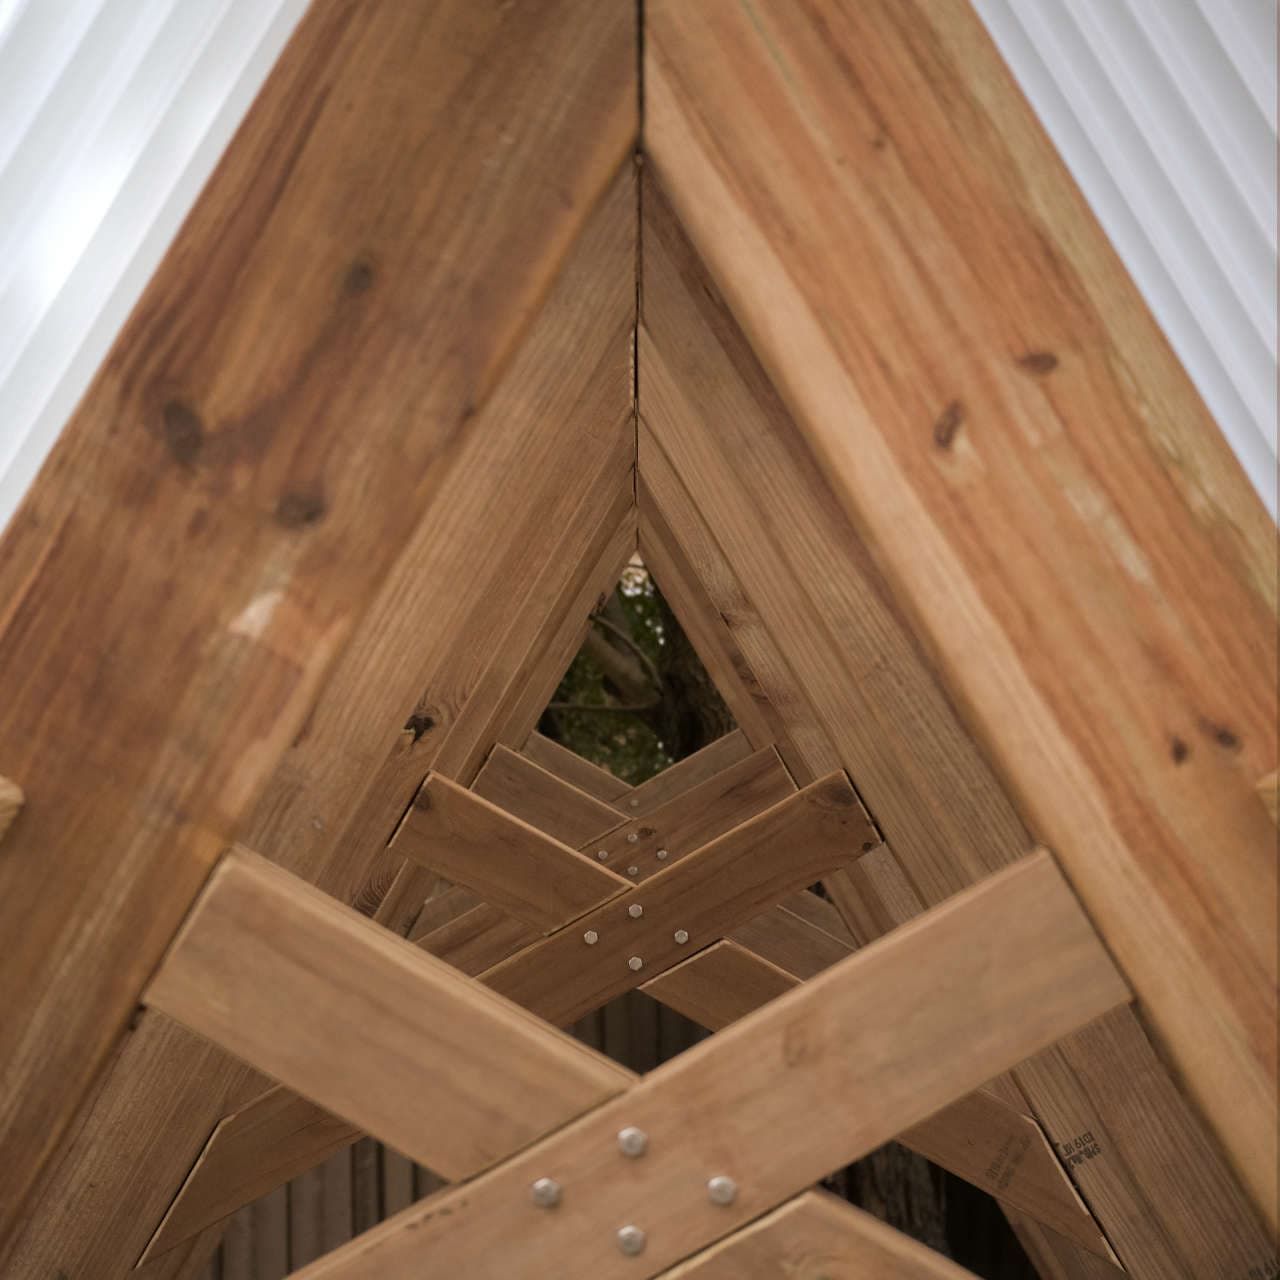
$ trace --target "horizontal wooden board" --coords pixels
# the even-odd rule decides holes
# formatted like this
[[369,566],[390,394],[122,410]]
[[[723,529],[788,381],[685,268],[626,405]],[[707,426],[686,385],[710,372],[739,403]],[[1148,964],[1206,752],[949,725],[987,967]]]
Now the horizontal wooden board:
[[623,800],[631,788],[629,784],[617,778],[607,770],[587,760],[550,738],[536,731],[529,736],[520,753],[537,765],[553,773],[597,799],[606,802]]

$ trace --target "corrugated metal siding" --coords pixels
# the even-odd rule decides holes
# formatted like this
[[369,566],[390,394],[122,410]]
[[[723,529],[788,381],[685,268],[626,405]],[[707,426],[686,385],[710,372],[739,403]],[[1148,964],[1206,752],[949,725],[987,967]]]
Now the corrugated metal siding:
[[0,0],[0,526],[6,524],[306,7],[307,0]]
[[1277,390],[1276,0],[973,0],[976,8],[1258,491],[1276,516]]
[[[0,525],[6,523],[304,8],[307,0],[0,0]],[[973,0],[1269,509],[1276,513],[1276,9],[1274,0]]]

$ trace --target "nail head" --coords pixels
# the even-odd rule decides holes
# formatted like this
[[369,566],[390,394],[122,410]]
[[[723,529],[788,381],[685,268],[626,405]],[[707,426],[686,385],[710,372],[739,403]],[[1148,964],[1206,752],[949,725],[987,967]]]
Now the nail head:
[[708,1196],[712,1204],[726,1206],[732,1204],[736,1198],[737,1190],[736,1182],[732,1178],[725,1175],[712,1176],[707,1185]]
[[638,903],[633,903],[628,906],[628,914],[630,918],[635,919],[642,917],[643,913],[643,906]]
[[633,832],[626,835],[627,842],[633,844],[638,842],[639,838],[638,833]]
[[677,929],[674,934],[674,940],[679,944],[684,944],[688,942],[689,938],[689,934],[687,930],[683,929]]
[[560,1203],[562,1191],[561,1185],[555,1180],[547,1177],[541,1177],[534,1181],[531,1187],[531,1196],[534,1204],[541,1208],[553,1208]]
[[610,855],[608,849],[600,849],[597,853],[597,859],[603,862],[607,860]]
[[634,1225],[626,1225],[619,1229],[617,1235],[617,1241],[620,1251],[627,1256],[636,1256],[642,1253],[646,1244],[646,1235],[642,1229]]
[[633,877],[639,876],[639,867],[634,865],[627,867],[627,875]]
[[656,851],[656,858],[660,861],[665,861],[669,856],[669,851],[664,848]]
[[647,1133],[635,1126],[626,1126],[619,1131],[617,1135],[618,1147],[623,1154],[631,1158],[639,1157],[646,1152],[648,1143]]

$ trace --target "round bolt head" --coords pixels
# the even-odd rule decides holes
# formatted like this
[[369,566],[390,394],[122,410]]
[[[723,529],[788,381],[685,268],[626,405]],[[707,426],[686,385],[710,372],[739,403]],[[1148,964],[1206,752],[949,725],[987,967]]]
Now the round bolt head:
[[633,877],[637,877],[639,873],[639,867],[634,865],[627,868],[627,875]]
[[646,1152],[648,1143],[647,1133],[634,1126],[626,1126],[617,1133],[617,1140],[620,1151],[625,1155],[631,1158],[639,1157]]
[[598,942],[599,936],[597,930],[586,930],[583,935],[584,942],[588,945],[594,945]]
[[664,848],[656,851],[656,858],[660,861],[664,861],[668,859],[669,855],[669,851]]
[[601,861],[607,861],[610,855],[609,851],[606,849],[600,849],[597,853],[597,859]]
[[541,1208],[553,1208],[560,1203],[562,1192],[561,1186],[556,1180],[546,1177],[541,1177],[534,1181],[531,1187],[531,1197],[534,1204]]
[[629,801],[629,806],[634,809],[639,807],[641,803],[639,799],[633,798]]
[[628,914],[630,918],[635,919],[642,917],[643,913],[643,906],[638,903],[631,903],[628,908]]
[[675,942],[682,945],[688,942],[689,938],[689,934],[687,930],[683,929],[677,929],[673,934]]
[[646,1244],[646,1235],[642,1229],[634,1225],[627,1225],[620,1228],[617,1233],[617,1241],[620,1251],[627,1256],[636,1256],[642,1253]]
[[639,838],[638,833],[633,832],[626,835],[627,842],[633,844],[638,842]]
[[714,1205],[725,1206],[732,1204],[736,1198],[737,1190],[736,1182],[732,1178],[725,1175],[718,1175],[711,1178],[706,1185],[709,1199]]
[[643,965],[643,961],[641,957],[637,956],[631,956],[628,961],[628,966],[631,971],[639,971]]

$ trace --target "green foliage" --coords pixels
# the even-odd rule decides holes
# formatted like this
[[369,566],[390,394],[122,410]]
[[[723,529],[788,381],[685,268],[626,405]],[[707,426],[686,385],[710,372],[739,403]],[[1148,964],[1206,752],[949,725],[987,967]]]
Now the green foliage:
[[[547,711],[541,728],[577,754],[612,771],[619,778],[635,786],[673,763],[673,756],[644,715],[629,711],[591,711],[568,709],[583,706],[608,708],[620,705],[624,701],[609,690],[602,668],[585,652],[580,652],[571,664],[551,702],[556,709]],[[627,567],[616,595],[627,621],[632,642],[661,671],[670,615],[648,573],[640,567]]]

